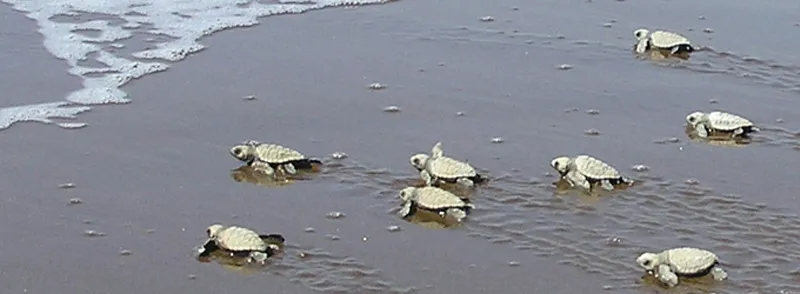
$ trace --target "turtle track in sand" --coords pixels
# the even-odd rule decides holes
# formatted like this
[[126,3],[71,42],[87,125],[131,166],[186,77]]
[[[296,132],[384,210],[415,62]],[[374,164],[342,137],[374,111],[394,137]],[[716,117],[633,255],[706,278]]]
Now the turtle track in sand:
[[[633,261],[642,251],[657,250],[684,245],[706,248],[718,254],[730,278],[727,282],[713,285],[713,290],[719,293],[736,293],[756,291],[774,293],[791,293],[800,291],[800,270],[793,262],[800,259],[800,218],[765,205],[750,203],[738,196],[716,192],[708,187],[664,179],[649,173],[638,174],[639,186],[615,192],[612,196],[593,197],[574,195],[559,195],[552,183],[555,178],[525,180],[515,175],[496,177],[486,186],[479,188],[472,201],[477,207],[466,220],[463,229],[467,235],[541,256],[558,258],[561,262],[604,277],[617,289],[641,287],[643,271]],[[390,211],[397,205],[396,192],[416,180],[413,174],[370,168],[350,161],[345,164],[334,164],[320,178],[350,185],[360,185],[375,191],[372,196],[386,204],[378,206]],[[677,287],[701,290],[710,289],[711,285],[704,282],[687,281]],[[663,227],[664,222],[674,223],[674,230]],[[387,211],[387,220],[395,217]]]
[[[403,287],[398,285],[382,275],[381,271],[377,269],[364,264],[355,258],[335,255],[320,248],[305,248],[295,244],[287,243],[282,253],[269,259],[262,271],[283,277],[294,283],[300,284],[314,291],[325,293],[396,293],[400,294],[407,293],[415,293],[416,289],[412,287]],[[243,266],[235,264],[232,259],[218,257],[214,262],[232,270],[255,273],[260,270],[248,265]]]

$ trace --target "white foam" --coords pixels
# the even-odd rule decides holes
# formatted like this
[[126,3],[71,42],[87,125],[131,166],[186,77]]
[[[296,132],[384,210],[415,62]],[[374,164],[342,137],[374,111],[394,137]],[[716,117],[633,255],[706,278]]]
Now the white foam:
[[[70,68],[68,72],[82,78],[84,88],[66,95],[66,100],[83,105],[112,104],[128,103],[132,100],[120,88],[132,80],[154,73],[167,70],[172,62],[180,61],[190,54],[203,50],[205,46],[197,42],[200,38],[229,28],[254,26],[259,23],[257,18],[276,15],[301,13],[328,7],[345,6],[356,6],[391,2],[397,0],[319,0],[315,1],[297,0],[293,1],[279,0],[278,4],[267,4],[252,0],[78,0],[0,0],[13,6],[15,10],[25,12],[26,16],[37,21],[40,33],[44,36],[44,47],[55,56],[67,62]],[[19,121],[35,121],[50,123],[51,117],[71,117],[90,109],[86,107],[63,107],[67,102],[50,103],[4,108],[0,108],[0,131]],[[147,34],[172,36],[148,49],[125,56],[117,51],[111,52],[104,48],[125,48],[124,42],[143,28],[148,28]],[[106,14],[123,22],[95,18],[79,23],[54,21],[54,17],[68,17],[76,18],[89,14]],[[90,59],[105,66],[100,68],[78,65]],[[88,30],[99,33],[88,36],[79,32]]]

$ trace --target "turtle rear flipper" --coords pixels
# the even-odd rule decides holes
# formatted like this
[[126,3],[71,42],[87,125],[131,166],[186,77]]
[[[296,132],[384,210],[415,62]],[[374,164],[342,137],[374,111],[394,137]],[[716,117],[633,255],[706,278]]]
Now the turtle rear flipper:
[[278,234],[262,234],[258,236],[266,243],[271,244],[282,244],[285,242],[285,238],[282,235]]
[[253,251],[249,253],[248,257],[250,262],[255,261],[253,262],[264,263],[268,258],[268,257],[272,255],[268,252],[270,251],[265,252],[257,251]]
[[479,174],[476,174],[471,180],[476,184],[482,184],[488,181],[488,178],[484,177]]
[[723,269],[718,266],[714,266],[711,270],[711,272],[710,272],[712,276],[715,280],[720,281],[727,279],[727,274]]

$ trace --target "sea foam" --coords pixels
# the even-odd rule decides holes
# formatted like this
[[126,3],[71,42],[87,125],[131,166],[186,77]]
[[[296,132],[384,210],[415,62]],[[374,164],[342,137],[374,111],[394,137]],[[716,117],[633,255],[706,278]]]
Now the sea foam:
[[[190,54],[203,50],[205,46],[197,42],[202,37],[230,28],[254,26],[259,23],[257,18],[285,14],[294,14],[331,7],[381,4],[397,0],[336,0],[294,1],[280,0],[264,3],[257,1],[201,0],[86,0],[82,1],[46,0],[0,0],[13,6],[14,10],[20,11],[38,23],[40,32],[44,37],[44,47],[57,58],[68,62],[70,74],[81,77],[84,87],[65,96],[66,101],[0,108],[0,130],[7,128],[17,122],[32,121],[51,123],[51,118],[74,118],[79,114],[89,110],[91,105],[130,103],[131,99],[120,87],[134,79],[166,70],[174,63],[182,60]],[[151,47],[123,54],[126,48],[124,41],[132,38],[135,34],[145,34],[154,37],[147,40]]]

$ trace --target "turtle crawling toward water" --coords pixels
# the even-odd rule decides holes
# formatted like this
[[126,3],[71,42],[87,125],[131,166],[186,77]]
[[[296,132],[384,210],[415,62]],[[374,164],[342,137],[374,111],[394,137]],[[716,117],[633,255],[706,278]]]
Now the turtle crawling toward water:
[[420,208],[437,213],[441,216],[449,215],[461,222],[466,216],[469,211],[474,208],[474,205],[450,192],[437,187],[425,186],[427,187],[407,187],[401,190],[398,197],[404,201],[403,207],[397,213],[402,219],[414,213],[417,208]]
[[572,187],[578,186],[588,191],[592,192],[592,184],[598,183],[606,190],[610,191],[614,189],[614,185],[627,184],[632,184],[633,181],[623,176],[613,167],[596,158],[586,155],[579,155],[572,158],[564,156],[558,157],[551,161],[551,165]]
[[727,273],[720,267],[718,259],[716,255],[708,250],[686,247],[669,249],[659,253],[643,253],[635,260],[639,265],[653,275],[660,281],[670,287],[675,287],[679,282],[677,277],[698,277],[710,274],[715,280],[720,281],[727,279]]
[[758,132],[759,130],[751,121],[735,114],[717,111],[706,113],[697,111],[689,114],[686,118],[687,123],[693,127],[695,133],[700,137],[707,138],[711,132],[724,133],[730,133],[731,139],[739,136],[743,137],[748,135],[749,133]]
[[266,259],[276,254],[277,251],[281,249],[285,240],[283,236],[279,234],[260,235],[252,230],[243,227],[235,226],[224,227],[222,224],[213,224],[206,229],[208,239],[200,250],[200,256],[207,256],[213,252],[221,249],[229,252],[231,256],[247,257],[249,262],[255,261],[261,263],[265,263]]
[[485,182],[486,178],[482,177],[472,166],[466,163],[443,155],[442,142],[438,142],[433,146],[431,156],[422,153],[413,155],[410,159],[411,165],[420,172],[420,177],[424,180],[428,186],[434,186],[440,182],[455,183],[470,187],[476,184]]
[[296,174],[298,169],[305,170],[313,170],[315,165],[322,165],[321,161],[317,159],[311,159],[297,151],[280,145],[275,144],[261,143],[254,140],[250,140],[230,148],[230,154],[236,158],[245,162],[256,170],[269,175],[277,176],[278,172],[292,175]]
[[648,29],[641,28],[634,31],[634,35],[637,39],[637,43],[635,46],[635,52],[641,54],[649,50],[653,49],[666,51],[671,55],[684,55],[694,52],[695,50],[688,39],[681,35],[676,33],[658,30],[651,33]]

